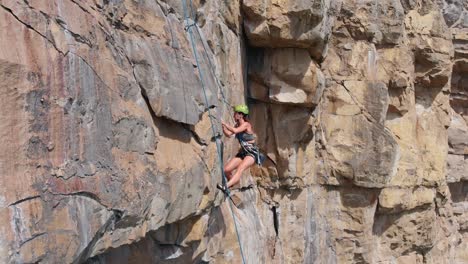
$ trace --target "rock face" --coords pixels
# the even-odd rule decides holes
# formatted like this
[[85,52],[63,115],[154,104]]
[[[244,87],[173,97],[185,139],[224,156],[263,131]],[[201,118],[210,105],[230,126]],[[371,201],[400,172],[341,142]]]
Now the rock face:
[[316,0],[308,1],[302,0],[298,1],[260,0],[262,1],[250,0],[242,1],[242,9],[245,16],[245,22],[244,26],[249,42],[252,46],[280,48],[291,47],[303,48],[310,51],[311,55],[320,58],[325,52],[327,41],[330,36],[336,12],[342,1],[322,1]]
[[[0,263],[242,263],[293,263],[468,263],[468,6],[464,1],[354,1],[170,1],[76,1],[72,0],[38,1],[2,0],[0,4],[0,87],[3,92],[0,105],[0,133],[3,143],[0,150]],[[232,205],[215,187],[221,180],[216,141],[220,120],[230,120],[231,106],[248,100],[260,149],[268,156],[262,167],[253,166],[233,192]],[[238,146],[230,138],[224,138],[224,161],[234,156]]]

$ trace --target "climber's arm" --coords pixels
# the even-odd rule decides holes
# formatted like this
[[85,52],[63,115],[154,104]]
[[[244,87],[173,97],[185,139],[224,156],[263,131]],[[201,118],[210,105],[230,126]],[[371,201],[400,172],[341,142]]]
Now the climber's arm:
[[245,123],[239,126],[240,127],[236,127],[230,126],[230,125],[223,122],[223,131],[225,127],[229,132],[235,134],[243,132],[248,129],[249,124],[247,123]]
[[222,124],[223,134],[227,137],[231,137],[234,133],[227,129],[227,128],[224,123]]

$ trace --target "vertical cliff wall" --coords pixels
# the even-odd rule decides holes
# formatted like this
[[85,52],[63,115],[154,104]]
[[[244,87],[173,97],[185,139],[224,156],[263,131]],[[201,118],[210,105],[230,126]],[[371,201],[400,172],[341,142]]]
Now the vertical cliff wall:
[[[468,54],[468,6],[464,1],[420,0],[382,1],[373,0],[305,1],[185,1],[75,0],[46,1],[6,0],[0,1],[0,74],[1,102],[0,131],[3,142],[0,148],[0,263],[242,263],[242,253],[248,263],[468,263]],[[210,112],[216,128],[232,114],[229,106],[248,101],[260,147],[268,157],[263,167],[253,166],[233,193],[237,207],[232,207],[214,185],[222,180],[209,116]],[[236,142],[223,137],[225,161],[237,152]]]

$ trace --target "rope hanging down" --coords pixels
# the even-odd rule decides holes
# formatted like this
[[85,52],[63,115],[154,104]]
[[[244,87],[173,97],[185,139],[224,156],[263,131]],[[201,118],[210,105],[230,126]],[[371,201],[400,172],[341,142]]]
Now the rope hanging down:
[[[198,29],[198,27],[195,22],[189,24],[190,19],[187,13],[186,0],[182,0],[183,9],[184,15],[184,21],[185,27],[189,34],[190,40],[192,46],[193,52],[200,78],[202,88],[206,105],[207,107],[209,104],[208,99],[204,82],[203,77],[203,73],[199,63],[197,51],[191,28],[194,26]],[[212,132],[215,139],[220,169],[222,176],[222,181],[224,185],[228,182],[227,181],[224,171],[223,160],[223,155],[220,140],[217,136],[218,134],[214,125],[213,117],[211,113],[211,110],[208,106],[207,109],[210,120]],[[232,204],[232,202],[230,199],[229,205],[234,222],[237,238],[243,263],[245,264],[245,258],[243,253],[242,244],[240,239],[240,235],[238,230],[237,223]],[[192,9],[192,0],[190,0],[190,6]],[[230,196],[229,190],[227,190],[227,195]],[[211,61],[210,62],[210,66],[212,66]],[[224,98],[224,93],[222,93],[222,94]],[[198,32],[200,35],[201,36],[200,32]]]
[[[217,87],[221,95],[221,100],[227,107],[228,105],[228,109],[232,109],[233,107],[227,100],[224,91],[223,86],[217,76],[214,70],[214,65],[209,54],[206,41],[203,36],[200,29],[195,21],[187,19],[193,16],[195,17],[193,8],[192,4],[192,0],[190,0],[190,13],[187,17],[186,25],[184,28],[187,32],[189,28],[195,26],[195,27],[197,34],[201,41],[204,52],[205,57],[208,62],[208,67],[212,75],[215,80]],[[231,121],[234,121],[232,115],[228,115],[231,119]],[[190,24],[187,22],[191,22]]]

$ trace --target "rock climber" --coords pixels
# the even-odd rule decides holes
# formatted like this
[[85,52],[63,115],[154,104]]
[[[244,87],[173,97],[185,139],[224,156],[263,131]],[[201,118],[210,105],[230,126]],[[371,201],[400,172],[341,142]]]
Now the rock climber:
[[[232,126],[222,121],[222,127],[224,135],[231,138],[234,134],[241,146],[240,149],[236,156],[227,162],[224,167],[225,174],[228,181],[226,186],[222,186],[218,184],[218,188],[225,191],[239,182],[243,171],[247,169],[255,163],[261,165],[265,159],[264,155],[260,153],[257,145],[256,144],[256,137],[251,124],[248,118],[249,110],[246,104],[241,104],[234,107],[234,117],[235,125]],[[232,172],[236,170],[234,174]]]

